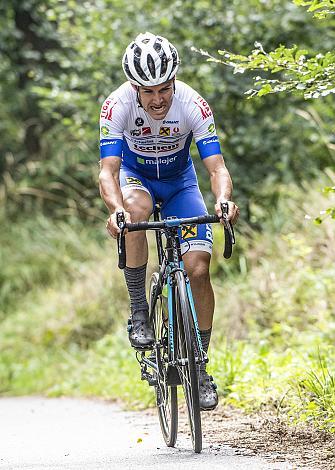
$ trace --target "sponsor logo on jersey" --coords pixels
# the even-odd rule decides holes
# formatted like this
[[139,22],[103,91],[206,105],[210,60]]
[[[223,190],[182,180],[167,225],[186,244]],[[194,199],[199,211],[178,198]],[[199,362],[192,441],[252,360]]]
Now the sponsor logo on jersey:
[[172,135],[176,136],[180,135],[180,134],[179,130],[180,131],[179,127],[174,127],[173,129],[173,133]]
[[202,144],[203,142],[203,146],[204,145],[210,144],[218,142],[218,140],[219,140],[217,136],[210,138],[207,140],[203,140]]
[[127,184],[142,185],[143,185],[141,181],[137,178],[133,177],[126,177],[126,180]]
[[208,127],[209,134],[210,133],[214,133],[215,131],[215,127],[214,123],[211,123]]
[[170,136],[170,127],[160,127],[159,134],[159,135],[166,136]]
[[198,228],[197,225],[188,225],[183,227],[182,228],[182,237],[183,239],[194,238],[196,237],[198,232]]
[[149,135],[153,132],[151,132],[151,128],[149,127],[143,127],[142,130],[142,135]]
[[134,149],[143,152],[154,153],[158,152],[156,153],[168,152],[177,149],[179,146],[178,142],[174,144],[158,145],[147,145],[149,146],[134,144]]
[[163,124],[179,124],[179,120],[163,120]]
[[213,242],[213,239],[212,228],[210,224],[206,224],[206,238],[211,242]]
[[[175,162],[177,155],[170,157],[160,157],[158,160],[159,165],[168,165],[171,163]],[[150,160],[146,159],[146,164],[156,164],[156,160],[152,159]]]
[[107,126],[102,126],[101,129],[101,133],[105,136],[107,136],[109,134],[109,130]]
[[137,117],[135,121],[135,125],[139,127],[143,125],[144,123],[144,122],[143,118],[139,117]]
[[108,145],[114,145],[118,143],[116,140],[110,140],[106,141],[102,141],[100,144],[100,147]]
[[[168,165],[176,160],[177,156],[176,154],[175,156],[171,157],[160,157],[158,160],[158,164],[161,165]],[[148,159],[137,157],[137,162],[141,164],[152,165],[157,165],[157,160],[153,158],[152,159]]]
[[141,132],[141,130],[139,129],[135,129],[130,131],[131,136],[140,136]]
[[109,98],[111,99],[106,99],[102,107],[100,117],[101,119],[112,120],[112,115],[113,109],[117,103],[113,98]]
[[186,243],[190,245],[191,248],[195,250],[198,249],[202,251],[211,252],[212,250],[212,243],[208,241],[204,240],[192,240],[183,242],[184,247]]
[[193,102],[198,106],[199,110],[200,109],[203,120],[207,119],[208,117],[212,116],[212,113],[208,104],[201,96],[198,96],[196,101]]

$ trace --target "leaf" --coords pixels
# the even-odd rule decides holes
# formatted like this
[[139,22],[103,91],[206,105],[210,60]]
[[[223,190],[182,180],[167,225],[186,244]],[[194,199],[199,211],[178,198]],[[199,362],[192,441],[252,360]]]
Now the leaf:
[[244,68],[240,66],[236,66],[234,69],[233,73],[235,73],[233,74],[239,73],[243,74],[245,72],[245,68]]
[[323,192],[326,194],[330,194],[328,193],[333,192],[335,193],[335,186],[331,187],[328,186],[323,188]]
[[271,85],[269,84],[267,84],[261,88],[261,91],[260,89],[257,95],[259,96],[262,96],[267,94],[273,92],[273,89]]

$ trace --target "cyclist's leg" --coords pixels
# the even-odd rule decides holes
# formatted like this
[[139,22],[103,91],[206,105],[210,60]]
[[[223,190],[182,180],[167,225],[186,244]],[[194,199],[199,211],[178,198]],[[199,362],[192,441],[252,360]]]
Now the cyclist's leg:
[[[198,318],[199,327],[201,331],[210,329],[212,325],[213,314],[214,310],[214,295],[210,280],[209,269],[210,260],[212,249],[212,230],[210,224],[184,228],[182,232],[182,250],[185,267],[190,279],[194,299]],[[181,217],[191,217],[207,214],[207,210],[202,196],[198,186],[193,166],[184,174],[181,182],[174,182],[173,189],[170,193],[164,194],[162,209],[162,217],[174,216]]]
[[[209,276],[209,259],[210,255],[206,252],[194,251],[190,251],[183,256],[186,271],[189,275],[199,323],[200,334],[203,348],[206,353],[208,352],[212,329],[212,324],[214,309],[214,295]],[[218,397],[216,389],[216,385],[213,381],[213,377],[207,373],[205,364],[201,364],[199,379],[199,394],[200,406],[202,410],[212,410],[218,405]]]
[[183,255],[184,265],[190,279],[194,301],[198,319],[199,327],[201,331],[206,331],[212,328],[214,309],[214,295],[210,279],[209,271],[210,255],[204,251],[191,251]]
[[[184,264],[190,279],[195,306],[197,314],[201,338],[205,352],[207,353],[211,335],[214,306],[214,295],[210,279],[209,270],[210,259],[212,248],[212,231],[210,225],[201,225],[184,229],[182,234],[183,238],[182,249]],[[189,181],[190,185],[182,187],[179,191],[172,195],[162,207],[162,213],[163,217],[174,215],[178,217],[190,217],[202,215],[207,213],[206,207],[196,181],[190,170],[190,176]],[[204,365],[200,372],[200,382],[199,392],[201,409],[208,410],[215,408],[218,402],[218,398],[216,390],[216,385],[212,382],[213,378],[207,374],[205,367]]]
[[[145,220],[148,220],[153,210],[153,201],[154,197],[150,188],[149,184],[145,178],[138,175],[133,171],[126,168],[122,167],[120,171],[120,184],[123,196],[124,207],[129,212],[133,223]],[[141,266],[147,262],[148,254],[147,242],[145,232],[141,231],[142,232],[134,232],[127,234],[126,239],[127,267],[136,267]]]
[[[129,338],[132,346],[138,348],[145,348],[151,345],[154,340],[154,336],[152,328],[149,322],[145,284],[148,253],[147,243],[145,232],[134,232],[126,235],[126,242],[127,264],[124,270],[125,278],[130,298],[131,314],[128,324]],[[153,208],[153,197],[147,183],[146,179],[123,167],[120,172],[120,181],[123,197],[124,207],[130,214],[132,222],[138,222],[149,218]]]

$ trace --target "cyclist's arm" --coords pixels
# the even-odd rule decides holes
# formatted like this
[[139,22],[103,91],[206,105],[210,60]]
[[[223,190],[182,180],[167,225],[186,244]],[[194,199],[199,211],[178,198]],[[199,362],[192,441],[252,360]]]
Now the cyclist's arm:
[[129,214],[125,212],[123,205],[123,199],[119,181],[119,175],[121,162],[123,142],[123,135],[127,113],[127,109],[123,103],[118,90],[107,98],[102,105],[100,117],[100,170],[99,181],[100,193],[109,211],[109,216],[106,227],[111,236],[116,237],[119,230],[116,221],[116,212],[124,212],[127,221],[130,221]]
[[231,178],[227,168],[226,167],[222,155],[212,155],[202,160],[209,174],[210,178],[211,185],[211,189],[217,201],[220,200],[229,200],[231,199],[233,187]]
[[111,156],[100,160],[100,164],[99,185],[101,196],[105,203],[108,209],[110,214],[114,213],[117,210],[123,210],[123,201],[122,194],[119,182],[119,174],[121,162],[121,157]]
[[207,102],[199,95],[195,94],[192,102],[189,106],[189,120],[194,137],[200,156],[210,175],[211,187],[213,193],[216,199],[215,209],[218,216],[222,218],[221,203],[228,202],[228,217],[233,224],[237,221],[239,210],[235,203],[231,201],[232,193],[232,181],[229,173],[225,165],[221,152],[219,140],[216,132],[214,118],[211,110]]
[[210,176],[211,188],[212,191],[216,200],[215,209],[218,216],[222,216],[220,204],[227,201],[229,208],[228,217],[234,224],[236,222],[239,214],[239,210],[235,203],[231,201],[233,187],[231,178],[228,170],[225,165],[224,160],[221,154],[217,154],[208,157],[202,160]]
[[99,187],[101,196],[105,203],[109,211],[110,215],[108,219],[106,227],[111,236],[116,237],[119,232],[119,229],[116,223],[116,212],[124,212],[125,214],[126,221],[130,222],[130,217],[123,207],[123,199],[119,181],[119,174],[121,162],[121,157],[112,156],[102,159],[100,162]]

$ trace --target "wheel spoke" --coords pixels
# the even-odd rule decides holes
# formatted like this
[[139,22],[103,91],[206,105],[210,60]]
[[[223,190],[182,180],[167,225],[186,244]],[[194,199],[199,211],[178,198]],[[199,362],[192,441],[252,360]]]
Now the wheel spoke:
[[176,387],[172,387],[167,384],[167,370],[169,353],[168,352],[168,331],[166,326],[163,321],[162,303],[159,297],[154,306],[152,293],[158,281],[158,274],[154,273],[151,280],[150,289],[150,313],[154,326],[156,350],[156,357],[157,373],[156,371],[157,384],[155,387],[157,408],[162,432],[165,441],[168,446],[174,446],[176,441],[178,422],[178,411]]
[[176,299],[176,303],[178,328],[178,348],[180,365],[178,369],[182,383],[185,397],[193,445],[195,452],[200,452],[202,447],[201,419],[200,414],[199,391],[198,375],[197,371],[198,367],[195,360],[194,344],[198,344],[195,341],[193,319],[187,295],[183,272],[176,273],[177,286],[175,295]]

